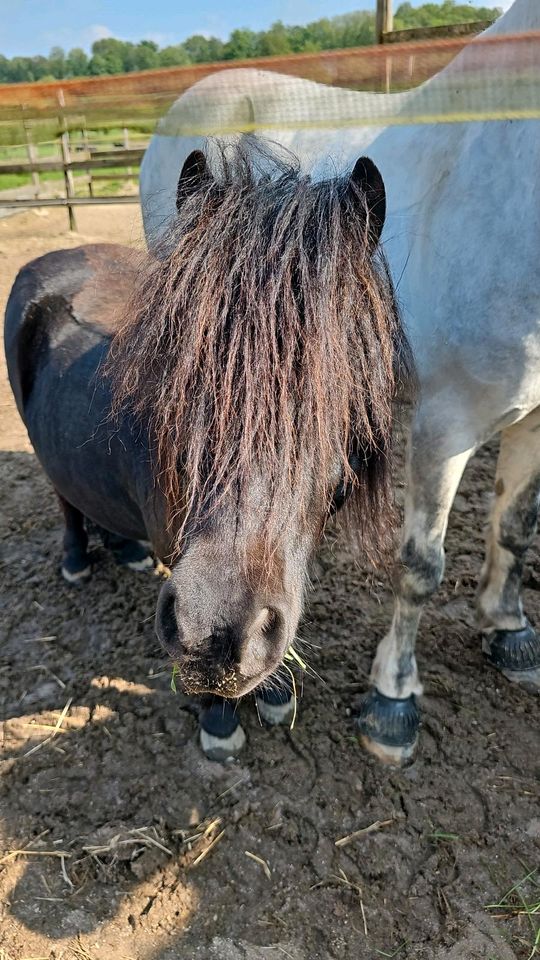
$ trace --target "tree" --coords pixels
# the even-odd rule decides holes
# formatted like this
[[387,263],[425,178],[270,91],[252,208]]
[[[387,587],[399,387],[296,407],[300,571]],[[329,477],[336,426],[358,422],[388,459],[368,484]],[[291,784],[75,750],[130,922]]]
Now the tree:
[[184,41],[183,46],[191,62],[196,63],[205,63],[212,62],[223,59],[224,47],[223,43],[217,38],[212,37],[207,38],[202,35],[195,35]]
[[291,52],[288,32],[289,28],[285,27],[281,21],[277,21],[271,26],[270,30],[262,33],[260,40],[260,55],[267,56],[285,55]]
[[229,60],[242,59],[247,59],[255,57],[259,54],[258,41],[258,34],[251,30],[246,28],[233,30],[224,48],[224,58]]
[[177,45],[173,45],[163,48],[159,53],[159,65],[162,67],[167,67],[188,65],[191,62],[188,54],[183,44],[179,44]]
[[158,46],[155,42],[147,40],[143,40],[135,46],[134,50],[136,69],[141,70],[153,69],[159,66]]
[[[375,16],[373,12],[361,10],[331,18],[322,18],[302,26],[296,25],[288,26],[277,20],[267,31],[257,32],[244,28],[234,30],[225,44],[218,38],[195,35],[178,44],[160,50],[155,41],[143,40],[136,44],[110,37],[95,41],[90,60],[82,49],[76,47],[66,56],[62,48],[54,46],[48,57],[16,57],[10,60],[0,55],[0,83],[91,75],[104,75],[197,63],[204,63],[344,48],[367,45],[375,42]],[[480,20],[494,20],[501,12],[500,7],[476,6],[454,0],[443,0],[415,6],[405,0],[396,9],[394,21],[396,30]]]
[[[92,56],[91,65],[94,64],[94,69],[91,68],[93,73],[117,74],[125,71],[126,46],[127,47],[132,45],[115,38],[109,37],[94,42],[92,46]],[[95,68],[97,64],[98,69]]]
[[419,7],[413,8],[410,2],[401,3],[395,12],[394,21],[395,29],[408,29],[418,27],[425,27],[484,20],[492,20],[501,13],[501,8],[495,8],[484,6],[475,7],[465,3],[457,3],[453,0],[443,0],[443,3],[426,3]]
[[48,59],[48,70],[55,78],[60,79],[64,78],[66,74],[66,66],[64,50],[60,46],[56,46],[51,49]]
[[86,76],[89,71],[89,58],[83,49],[79,48],[74,48],[68,52],[66,60],[66,75],[69,77],[75,77]]

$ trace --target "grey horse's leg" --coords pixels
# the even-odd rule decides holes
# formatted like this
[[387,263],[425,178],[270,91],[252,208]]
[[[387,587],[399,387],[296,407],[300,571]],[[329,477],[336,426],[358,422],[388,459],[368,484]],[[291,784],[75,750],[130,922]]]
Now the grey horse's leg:
[[484,633],[483,647],[490,661],[510,679],[540,690],[540,640],[524,615],[521,599],[521,586],[523,566],[526,552],[536,534],[540,499],[540,407],[521,421],[503,431],[496,475],[495,496],[487,539],[486,561],[483,568],[478,600],[481,628]]
[[[379,644],[371,673],[372,689],[363,699],[358,721],[363,745],[380,759],[390,763],[402,763],[412,756],[416,743],[420,717],[415,698],[422,693],[415,656],[415,642],[423,605],[439,586],[444,572],[444,541],[450,509],[464,469],[475,447],[466,437],[459,443],[459,425],[454,432],[450,424],[445,425],[444,436],[417,421],[410,439],[407,462],[407,488],[401,550],[396,575],[394,613],[390,630]],[[449,446],[449,436],[454,447]]]

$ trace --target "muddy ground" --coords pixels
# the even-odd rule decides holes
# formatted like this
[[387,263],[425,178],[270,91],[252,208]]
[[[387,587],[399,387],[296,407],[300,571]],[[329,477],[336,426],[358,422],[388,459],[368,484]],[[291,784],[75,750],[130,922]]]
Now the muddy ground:
[[[199,753],[194,703],[170,691],[168,667],[155,642],[152,623],[158,580],[119,570],[96,544],[94,577],[83,591],[71,589],[58,576],[62,527],[54,496],[30,448],[3,375],[0,385],[1,623],[0,700],[4,717],[2,778],[0,792],[0,956],[5,960],[36,958],[95,960],[301,960],[407,958],[420,960],[516,960],[530,955],[532,934],[527,917],[503,918],[504,910],[485,910],[539,863],[539,702],[508,683],[484,664],[472,613],[496,454],[495,444],[476,458],[468,470],[449,523],[447,575],[443,589],[426,608],[418,654],[425,687],[420,752],[408,770],[382,769],[358,747],[353,719],[355,697],[365,688],[371,655],[390,617],[390,586],[356,566],[340,541],[325,546],[301,635],[314,646],[307,655],[318,676],[306,676],[296,729],[262,730],[251,701],[240,707],[249,742],[241,761],[226,766],[209,762]],[[19,265],[41,252],[94,239],[137,241],[141,228],[133,208],[78,210],[80,237],[67,236],[65,211],[28,212],[0,222],[0,299],[4,300]],[[531,551],[523,599],[530,618],[540,624],[540,553]],[[379,820],[390,823],[339,848],[334,841]]]

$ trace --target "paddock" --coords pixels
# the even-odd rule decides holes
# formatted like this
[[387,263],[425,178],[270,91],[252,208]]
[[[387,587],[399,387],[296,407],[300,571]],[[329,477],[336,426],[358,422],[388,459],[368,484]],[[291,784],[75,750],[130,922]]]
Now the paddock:
[[[540,740],[538,700],[511,685],[484,663],[474,620],[475,588],[483,557],[483,535],[494,477],[496,443],[484,448],[467,469],[449,521],[446,580],[423,618],[418,654],[425,687],[420,749],[412,767],[385,770],[360,750],[354,726],[354,701],[365,688],[372,654],[391,617],[392,592],[386,577],[356,564],[337,534],[330,535],[319,557],[301,635],[311,645],[294,729],[263,730],[250,697],[239,707],[249,744],[235,764],[211,763],[199,752],[195,703],[170,689],[170,674],[153,632],[158,579],[118,570],[96,542],[94,578],[79,592],[59,578],[62,521],[54,495],[32,452],[14,406],[2,364],[0,387],[0,503],[1,599],[0,698],[5,716],[0,811],[0,954],[4,960],[44,957],[65,960],[260,960],[397,957],[401,960],[519,960],[530,956],[534,937],[517,895],[504,895],[534,869],[539,840],[538,761],[530,746]],[[103,208],[82,208],[77,214],[80,234],[69,233],[62,209],[24,212],[0,221],[0,298],[3,306],[18,268],[46,251],[96,240],[142,243],[142,224],[134,207]],[[537,542],[530,552],[524,580],[524,605],[532,622],[540,623],[540,553]],[[526,902],[532,891],[526,882],[518,888]]]

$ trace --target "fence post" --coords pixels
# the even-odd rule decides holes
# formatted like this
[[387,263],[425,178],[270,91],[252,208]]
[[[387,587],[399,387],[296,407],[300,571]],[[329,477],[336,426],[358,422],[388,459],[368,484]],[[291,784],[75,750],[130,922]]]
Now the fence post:
[[[130,148],[129,131],[127,127],[123,127],[123,145],[125,150],[128,150]],[[132,177],[133,172],[131,167],[127,167],[127,175]]]
[[24,116],[25,105],[22,105],[23,117],[22,121],[26,143],[27,154],[30,165],[31,177],[34,190],[34,195],[36,199],[39,198],[40,186],[40,180],[39,173],[33,168],[33,164],[37,161],[38,155],[34,144],[32,138],[31,126]]
[[[83,121],[83,125],[81,129],[81,135],[84,149],[88,160],[91,160],[91,155],[88,134],[86,127],[86,119],[84,116]],[[92,173],[91,168],[88,172],[88,184],[89,196],[92,197],[94,196],[93,190]]]
[[384,34],[391,31],[393,27],[392,0],[377,0],[376,13],[376,42],[381,45],[384,41]]
[[[61,143],[62,157],[64,165],[63,171],[66,194],[68,200],[74,196],[74,188],[73,173],[69,168],[69,164],[71,159],[70,155],[69,140],[69,131],[65,130],[61,136]],[[68,204],[69,227],[70,231],[76,231],[77,227],[74,209],[72,205]]]
[[385,93],[390,93],[391,89],[392,75],[392,56],[385,56]]
[[[65,103],[64,91],[61,87],[57,93],[57,97],[60,108],[60,119],[61,139],[60,143],[63,162],[63,170],[66,195],[66,200],[74,196],[74,184],[72,171],[68,168],[71,159],[69,145],[69,129],[64,111]],[[68,204],[69,229],[73,232],[77,230],[74,208]]]

